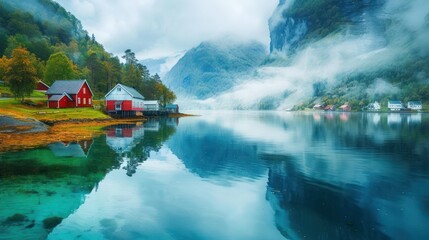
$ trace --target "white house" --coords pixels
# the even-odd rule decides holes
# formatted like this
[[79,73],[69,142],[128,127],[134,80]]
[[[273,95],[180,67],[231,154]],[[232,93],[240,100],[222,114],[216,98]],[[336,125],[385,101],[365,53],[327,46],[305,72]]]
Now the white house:
[[403,109],[403,107],[402,102],[397,100],[389,100],[388,103],[388,108],[392,111],[401,111],[399,110]]
[[146,100],[148,101],[144,101],[144,111],[159,111],[160,109],[160,105],[159,101],[155,100]]
[[374,103],[370,103],[368,106],[368,110],[375,111],[379,111],[381,108],[381,106],[379,102],[375,101]]
[[416,110],[422,110],[422,105],[421,101],[409,101],[407,104],[407,106],[409,109]]
[[143,100],[144,102],[144,97],[138,92],[133,88],[126,86],[122,84],[118,84],[113,88],[105,95],[106,103],[106,108],[109,113],[116,112],[126,112],[134,115],[138,112],[143,111],[144,107]]

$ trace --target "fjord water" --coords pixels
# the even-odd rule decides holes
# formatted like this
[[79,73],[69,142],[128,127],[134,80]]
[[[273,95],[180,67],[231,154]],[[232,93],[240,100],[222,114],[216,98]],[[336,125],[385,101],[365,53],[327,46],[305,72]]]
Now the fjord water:
[[92,140],[85,140],[74,143],[57,143],[37,149],[0,154],[0,239],[282,239],[429,239],[429,118],[428,114],[372,113],[303,113],[281,112],[244,112],[204,112],[198,117],[154,120],[141,124],[119,125],[107,128],[105,134]]

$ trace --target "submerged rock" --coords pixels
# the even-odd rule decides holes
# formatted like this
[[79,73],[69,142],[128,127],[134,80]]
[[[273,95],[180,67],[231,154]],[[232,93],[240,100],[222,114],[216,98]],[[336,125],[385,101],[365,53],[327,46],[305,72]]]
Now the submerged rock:
[[45,229],[51,230],[55,227],[62,222],[63,218],[54,216],[55,217],[50,217],[43,220],[43,225]]
[[17,213],[13,215],[8,217],[5,222],[7,224],[18,224],[28,220],[26,215],[21,214]]

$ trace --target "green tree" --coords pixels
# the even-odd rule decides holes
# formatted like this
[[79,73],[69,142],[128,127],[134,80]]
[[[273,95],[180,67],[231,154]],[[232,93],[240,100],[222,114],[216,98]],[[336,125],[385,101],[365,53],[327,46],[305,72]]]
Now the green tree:
[[73,64],[65,54],[61,52],[59,52],[51,55],[48,60],[45,69],[44,76],[44,80],[46,84],[50,85],[56,80],[68,80],[72,79],[76,77],[76,75]]
[[111,57],[111,58],[104,62],[103,63],[106,71],[107,77],[107,87],[106,92],[110,90],[114,85],[120,81],[121,77],[121,65],[119,60],[118,57]]
[[24,100],[24,97],[30,95],[35,88],[35,84],[37,80],[37,73],[36,69],[31,60],[31,55],[29,51],[24,48],[18,48],[12,51],[12,55],[5,72],[5,78],[9,83],[11,92],[16,96],[14,97]]

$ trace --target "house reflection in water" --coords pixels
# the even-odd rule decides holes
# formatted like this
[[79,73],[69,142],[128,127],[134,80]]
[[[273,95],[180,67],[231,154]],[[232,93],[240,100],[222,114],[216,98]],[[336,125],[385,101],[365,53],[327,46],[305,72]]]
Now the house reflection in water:
[[118,160],[125,164],[122,168],[126,170],[128,176],[132,176],[136,171],[136,169],[139,163],[146,159],[139,159],[142,157],[138,154],[134,154],[133,149],[140,143],[144,136],[144,129],[142,124],[122,124],[109,127],[106,131],[106,142],[109,147],[118,154]]
[[422,120],[422,114],[418,113],[412,113],[414,114],[409,114],[407,117],[407,122],[409,125],[412,124],[421,124]]
[[106,131],[106,143],[111,149],[117,153],[118,161],[122,163],[122,168],[126,170],[128,176],[132,176],[136,171],[137,167],[143,162],[150,157],[150,153],[159,151],[164,143],[171,135],[175,133],[176,126],[178,125],[178,118],[153,118],[143,123],[115,125],[107,128]]
[[400,125],[402,121],[402,119],[401,114],[395,113],[390,113],[387,118],[387,121],[388,125],[392,126],[395,125]]
[[70,157],[85,158],[87,157],[93,142],[93,139],[88,139],[72,143],[67,143],[59,142],[53,143],[48,146],[49,148],[53,153],[56,157]]

